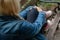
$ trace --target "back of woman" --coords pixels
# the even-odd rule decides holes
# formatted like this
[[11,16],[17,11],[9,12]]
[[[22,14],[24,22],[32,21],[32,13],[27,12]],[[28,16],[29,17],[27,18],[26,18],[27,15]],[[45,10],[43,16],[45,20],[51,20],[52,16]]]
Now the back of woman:
[[[21,40],[32,39],[33,40],[33,38],[37,38],[37,40],[45,40],[44,36],[43,38],[42,35],[39,33],[42,27],[45,23],[46,21],[46,17],[44,16],[46,16],[44,12],[39,12],[37,19],[32,23],[31,23],[23,19],[26,18],[27,12],[29,12],[30,8],[29,8],[25,10],[19,14],[18,14],[20,10],[20,0],[0,0],[0,40]],[[22,17],[23,17],[23,18],[22,19]]]
[[[18,40],[19,39],[20,40],[19,37],[20,39],[19,34],[16,30],[18,29],[18,24],[17,26],[18,22],[17,20],[19,20],[18,17],[19,19],[18,14],[18,13],[20,10],[19,0],[0,0],[0,40]],[[19,23],[19,25],[20,25],[20,24]],[[17,33],[18,33],[18,34],[17,35]]]

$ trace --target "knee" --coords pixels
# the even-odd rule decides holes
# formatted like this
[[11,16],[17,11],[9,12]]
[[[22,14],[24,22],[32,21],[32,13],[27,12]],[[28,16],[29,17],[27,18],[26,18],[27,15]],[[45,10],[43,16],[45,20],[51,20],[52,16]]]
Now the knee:
[[31,9],[35,7],[33,6],[28,6],[27,9]]

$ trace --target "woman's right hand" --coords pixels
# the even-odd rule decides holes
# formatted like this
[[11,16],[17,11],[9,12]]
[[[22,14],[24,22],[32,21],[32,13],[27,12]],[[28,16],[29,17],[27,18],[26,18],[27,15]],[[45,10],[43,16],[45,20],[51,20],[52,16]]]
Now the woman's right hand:
[[50,9],[49,11],[47,11],[45,12],[46,16],[46,18],[50,17],[53,13],[52,12]]
[[[52,15],[52,11],[50,10],[48,11],[44,11],[46,15],[46,18],[50,17]],[[43,11],[41,7],[34,6],[34,8],[36,8],[38,12],[39,12]]]

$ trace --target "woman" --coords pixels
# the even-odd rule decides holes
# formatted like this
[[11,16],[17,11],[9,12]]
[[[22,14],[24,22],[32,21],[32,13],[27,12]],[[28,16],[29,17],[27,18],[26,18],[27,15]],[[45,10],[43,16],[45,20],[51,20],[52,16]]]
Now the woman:
[[[37,40],[46,40],[45,37],[43,37],[43,35],[40,34],[39,32],[40,32],[40,31],[43,25],[46,23],[46,15],[45,12],[41,11],[38,7],[36,7],[39,12],[38,16],[37,17],[37,19],[33,23],[31,23],[23,19],[26,19],[27,14],[29,12],[29,10],[31,10],[31,8],[34,8],[30,6],[30,7],[27,8],[27,9],[24,10],[25,10],[19,13],[20,10],[19,0],[0,0],[0,40],[36,40],[37,39]],[[21,16],[23,16],[21,17]],[[24,17],[22,18],[22,17]],[[19,13],[19,14],[18,14]]]

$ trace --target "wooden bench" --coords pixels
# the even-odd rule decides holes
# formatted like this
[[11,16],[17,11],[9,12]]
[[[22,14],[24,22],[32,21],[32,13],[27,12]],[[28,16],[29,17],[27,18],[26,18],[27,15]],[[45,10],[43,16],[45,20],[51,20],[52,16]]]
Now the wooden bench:
[[59,20],[60,16],[60,13],[59,15],[60,12],[59,12],[58,12],[55,17],[54,19],[55,19],[53,24],[49,30],[48,34],[47,35],[48,40],[53,40],[54,34],[56,31],[56,29],[60,19]]

